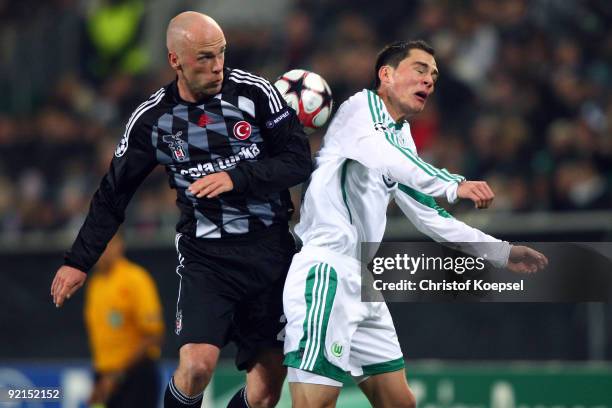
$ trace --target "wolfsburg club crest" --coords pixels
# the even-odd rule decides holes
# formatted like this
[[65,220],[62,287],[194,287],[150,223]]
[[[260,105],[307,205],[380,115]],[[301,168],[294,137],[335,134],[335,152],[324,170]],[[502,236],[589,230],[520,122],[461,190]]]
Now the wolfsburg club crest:
[[333,356],[337,357],[341,357],[343,353],[343,346],[338,342],[334,342],[331,346],[331,352]]

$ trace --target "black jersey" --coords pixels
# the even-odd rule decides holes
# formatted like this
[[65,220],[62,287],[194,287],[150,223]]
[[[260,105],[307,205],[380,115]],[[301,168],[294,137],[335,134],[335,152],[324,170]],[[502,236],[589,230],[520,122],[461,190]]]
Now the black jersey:
[[[280,224],[287,224],[293,210],[288,188],[306,180],[311,173],[312,165],[308,141],[294,111],[288,107],[278,91],[265,79],[241,70],[225,67],[221,93],[196,103],[184,102],[179,95],[176,80],[155,93],[135,110],[129,119],[110,166],[93,198],[88,215],[71,249],[66,253],[65,263],[85,271],[92,267],[124,219],[125,209],[136,189],[157,164],[165,165],[171,187],[177,190],[177,203],[181,214],[176,231],[196,238],[217,239],[241,236]],[[186,189],[198,178],[220,171],[228,171],[235,188],[215,198],[197,198]]]

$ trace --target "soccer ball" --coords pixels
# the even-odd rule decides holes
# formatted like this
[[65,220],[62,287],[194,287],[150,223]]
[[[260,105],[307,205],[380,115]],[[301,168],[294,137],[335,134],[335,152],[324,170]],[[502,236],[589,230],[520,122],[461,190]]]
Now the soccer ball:
[[325,80],[318,74],[308,71],[300,69],[295,69],[285,73],[278,78],[274,85],[279,91],[289,106],[295,110],[300,121],[304,127],[306,132],[310,133],[319,128],[325,125],[331,114],[333,102],[330,88]]

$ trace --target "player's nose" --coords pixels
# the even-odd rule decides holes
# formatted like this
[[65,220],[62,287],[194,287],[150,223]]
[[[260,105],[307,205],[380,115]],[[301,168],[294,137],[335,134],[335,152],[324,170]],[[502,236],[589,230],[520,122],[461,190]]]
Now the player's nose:
[[215,57],[215,59],[214,64],[212,69],[214,73],[217,73],[222,72],[224,64],[224,55],[219,55]]

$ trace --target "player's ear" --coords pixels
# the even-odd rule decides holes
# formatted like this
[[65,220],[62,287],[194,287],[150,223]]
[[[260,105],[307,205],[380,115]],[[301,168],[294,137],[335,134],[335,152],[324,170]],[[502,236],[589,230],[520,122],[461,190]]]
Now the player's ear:
[[384,65],[382,66],[381,66],[378,72],[379,79],[381,84],[389,82],[391,77],[391,67],[388,65]]
[[180,62],[179,64],[178,56],[177,54],[173,52],[169,52],[168,55],[168,60],[171,67],[175,70],[179,70],[181,67]]

